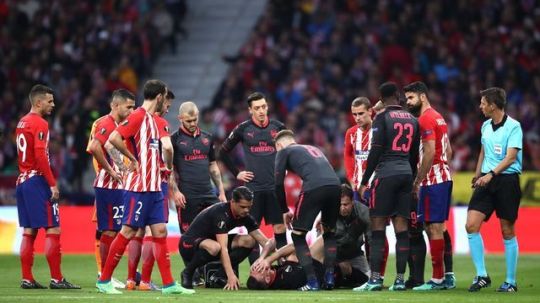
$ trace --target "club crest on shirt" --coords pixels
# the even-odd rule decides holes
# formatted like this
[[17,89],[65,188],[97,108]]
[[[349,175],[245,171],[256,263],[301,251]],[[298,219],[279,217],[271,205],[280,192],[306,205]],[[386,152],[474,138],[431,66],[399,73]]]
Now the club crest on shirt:
[[208,138],[202,138],[201,142],[206,146],[210,143],[209,142]]
[[277,131],[275,130],[271,130],[270,133],[271,137],[274,138],[276,137],[277,133]]
[[225,221],[220,221],[217,226],[221,229],[225,227]]
[[43,132],[39,132],[38,137],[39,140],[42,141],[44,140],[44,133]]

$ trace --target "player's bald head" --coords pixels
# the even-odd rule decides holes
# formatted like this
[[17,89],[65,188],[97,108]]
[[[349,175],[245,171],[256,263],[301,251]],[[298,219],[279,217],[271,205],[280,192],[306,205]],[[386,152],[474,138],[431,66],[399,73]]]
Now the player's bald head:
[[181,104],[179,108],[179,115],[181,116],[186,115],[193,116],[198,115],[199,111],[198,108],[194,102],[190,101],[186,101]]

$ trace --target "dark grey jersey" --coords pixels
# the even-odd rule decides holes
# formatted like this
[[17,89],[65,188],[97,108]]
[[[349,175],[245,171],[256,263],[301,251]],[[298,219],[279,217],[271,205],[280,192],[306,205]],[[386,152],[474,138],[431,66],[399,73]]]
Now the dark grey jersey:
[[322,152],[316,147],[309,145],[292,144],[277,153],[275,164],[275,174],[276,194],[280,205],[283,211],[287,209],[283,207],[286,202],[285,200],[284,185],[283,185],[287,170],[296,174],[303,180],[302,191],[306,192],[322,186],[331,185],[340,186],[340,181],[332,167]]
[[366,185],[374,170],[378,179],[395,175],[410,174],[415,175],[417,166],[420,140],[419,125],[417,120],[413,115],[408,112],[403,110],[400,106],[387,106],[385,111],[376,116],[372,126],[372,142],[370,151],[367,162],[367,167],[362,179],[362,184]]
[[254,123],[251,119],[241,123],[235,128],[224,142],[221,149],[220,158],[235,177],[239,172],[239,170],[228,155],[238,143],[242,143],[245,160],[245,169],[254,173],[254,179],[245,185],[253,191],[274,190],[274,163],[276,152],[275,145],[273,139],[280,130],[285,129],[284,125],[278,121],[270,119],[266,125],[260,126]]
[[188,198],[194,198],[215,197],[216,195],[210,180],[209,163],[215,161],[214,141],[212,135],[206,132],[198,130],[192,135],[180,128],[171,137],[174,153],[173,163],[175,171],[179,177],[179,190]]

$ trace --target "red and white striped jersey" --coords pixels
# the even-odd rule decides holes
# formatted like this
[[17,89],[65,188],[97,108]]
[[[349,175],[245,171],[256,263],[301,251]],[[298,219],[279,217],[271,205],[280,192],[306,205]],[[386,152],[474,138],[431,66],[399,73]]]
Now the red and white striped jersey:
[[[154,117],[158,128],[159,135],[159,139],[163,138],[164,137],[170,136],[169,131],[168,121],[164,118],[154,113]],[[161,174],[162,182],[167,183],[170,175],[170,172],[164,171],[162,169]],[[160,154],[159,160],[160,164],[160,169],[165,167],[165,165],[162,153],[161,144],[160,145],[160,150],[159,148]]]
[[[114,170],[118,172],[120,171],[109,156],[104,146],[108,139],[111,133],[115,130],[118,125],[114,119],[111,115],[107,115],[100,118],[96,121],[93,138],[100,142],[101,147],[103,151],[108,162]],[[97,166],[96,176],[93,186],[98,188],[115,189],[124,189],[121,183],[113,179],[110,174],[105,171],[98,163]]]
[[[447,125],[442,115],[432,108],[429,108],[421,114],[418,120],[419,122],[422,142],[433,140],[435,141],[435,153],[433,163],[425,179],[422,181],[421,186],[425,186],[437,184],[452,180],[446,152],[449,143],[447,129]],[[422,160],[422,143],[420,146],[420,164]]]
[[35,113],[28,113],[18,122],[16,130],[16,140],[18,156],[18,165],[20,174],[16,182],[17,186],[32,177],[38,175],[43,176],[51,187],[56,185],[56,181],[52,173],[50,165],[48,145],[49,141],[49,135],[48,122],[39,115]]
[[355,125],[346,131],[344,143],[344,159],[347,178],[353,185],[355,190],[359,189],[363,174],[367,166],[367,160],[371,145],[372,134],[371,125],[368,129],[364,130],[357,125]]
[[159,131],[153,115],[147,112],[144,108],[140,107],[131,114],[117,128],[117,130],[126,142],[129,150],[136,158],[138,162],[138,170],[128,173],[124,180],[124,189],[128,191],[141,192],[156,192],[161,191],[161,177],[159,163],[160,152],[159,151]]

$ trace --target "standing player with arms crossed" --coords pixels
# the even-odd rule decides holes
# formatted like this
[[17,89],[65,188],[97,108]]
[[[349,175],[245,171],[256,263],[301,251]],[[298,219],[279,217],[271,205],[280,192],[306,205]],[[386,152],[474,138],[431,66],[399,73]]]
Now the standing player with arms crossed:
[[371,149],[369,154],[367,167],[361,181],[360,195],[362,196],[366,190],[368,182],[375,170],[376,178],[371,184],[370,211],[372,234],[370,259],[371,275],[369,282],[354,290],[361,291],[382,291],[381,267],[384,250],[385,229],[388,219],[391,217],[396,235],[396,266],[397,278],[389,290],[398,291],[405,290],[404,274],[409,253],[408,221],[410,216],[412,185],[412,177],[415,173],[418,160],[419,138],[419,130],[418,123],[414,117],[399,106],[399,95],[397,87],[394,83],[386,82],[379,87],[382,102],[386,107],[385,111],[377,115],[372,127],[373,135]]
[[[251,119],[240,123],[231,133],[222,146],[220,153],[220,158],[232,174],[239,180],[245,182],[247,187],[254,191],[254,204],[251,210],[251,214],[259,224],[264,216],[265,224],[272,224],[277,248],[287,245],[286,228],[282,220],[274,190],[274,164],[276,152],[273,139],[280,130],[284,129],[284,125],[280,122],[269,118],[267,101],[263,94],[256,92],[248,96],[247,101]],[[229,155],[228,155],[239,142],[242,142],[245,158],[246,170],[240,171],[236,168]]]
[[418,193],[419,200],[418,206],[417,221],[421,223],[425,222],[430,245],[433,271],[432,278],[427,283],[413,288],[413,290],[439,290],[449,288],[455,288],[455,278],[451,268],[446,267],[443,261],[447,253],[446,245],[450,249],[449,253],[451,259],[451,241],[445,225],[449,215],[452,189],[453,184],[448,163],[452,152],[448,136],[447,125],[442,115],[432,108],[429,102],[427,86],[422,82],[413,82],[404,88],[408,108],[418,119],[422,141],[421,146],[421,159],[417,175],[413,183],[413,193]]
[[[126,193],[124,199],[124,214],[122,228],[112,244],[101,276],[96,285],[98,291],[108,294],[120,294],[121,292],[114,289],[110,281],[113,272],[121,258],[127,245],[138,229],[150,226],[154,240],[155,255],[162,278],[163,285],[162,294],[191,294],[195,291],[184,289],[172,279],[169,255],[166,240],[167,231],[165,223],[163,204],[163,195],[161,191],[161,178],[159,164],[159,131],[156,123],[153,114],[161,111],[167,92],[166,84],[158,80],[148,80],[143,87],[144,101],[142,106],[133,112],[109,137],[109,142],[131,161],[129,165],[130,172],[125,178],[124,182]],[[164,147],[164,157],[167,169],[172,170],[172,147]],[[129,147],[125,144],[124,139],[128,142]]]
[[516,273],[519,249],[514,227],[517,219],[521,195],[519,176],[522,171],[522,163],[523,135],[520,123],[505,113],[506,95],[504,89],[493,87],[480,92],[481,96],[480,108],[483,114],[490,119],[486,120],[482,125],[481,148],[476,169],[475,176],[472,181],[474,189],[469,205],[466,224],[472,260],[476,269],[477,274],[469,289],[471,293],[491,285],[491,280],[487,273],[484,260],[484,250],[483,241],[480,231],[483,221],[488,221],[494,210],[499,219],[505,249],[506,269],[506,279],[496,291],[501,292],[517,292]]
[[19,223],[23,230],[23,237],[20,250],[20,256],[22,271],[21,289],[42,289],[46,287],[35,281],[32,272],[34,257],[34,241],[40,228],[44,228],[46,232],[45,245],[45,254],[48,262],[51,275],[51,280],[49,285],[50,289],[80,289],[80,287],[69,282],[64,278],[61,272],[61,258],[58,204],[59,192],[50,166],[48,149],[49,137],[48,123],[43,117],[49,116],[54,108],[53,90],[46,86],[37,84],[33,86],[29,94],[29,99],[31,103],[31,111],[17,123],[16,133],[19,173],[16,189],[17,204]]

